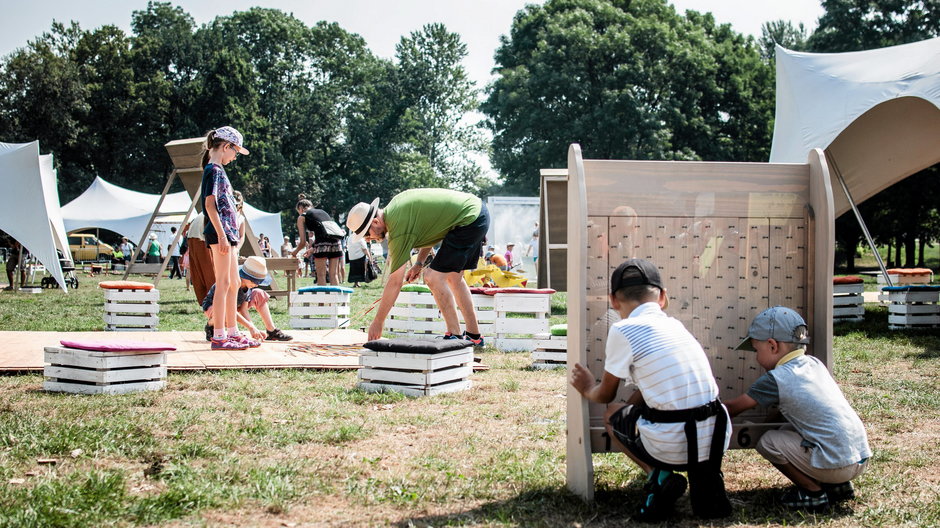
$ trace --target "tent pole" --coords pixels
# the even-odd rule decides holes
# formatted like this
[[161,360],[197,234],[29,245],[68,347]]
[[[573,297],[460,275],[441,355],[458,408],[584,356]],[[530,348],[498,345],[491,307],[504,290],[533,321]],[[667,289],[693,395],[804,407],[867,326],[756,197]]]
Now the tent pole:
[[888,286],[893,286],[883,261],[864,221],[856,205],[846,184],[839,168],[834,159],[827,150],[826,155],[827,160],[833,169],[833,172],[837,177],[852,210],[874,255],[885,280]]

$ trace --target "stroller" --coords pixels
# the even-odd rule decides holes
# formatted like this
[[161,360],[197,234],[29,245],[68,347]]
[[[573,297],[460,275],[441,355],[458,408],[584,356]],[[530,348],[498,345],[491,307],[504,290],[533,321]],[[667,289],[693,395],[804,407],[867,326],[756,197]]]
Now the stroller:
[[[77,289],[79,283],[74,264],[71,260],[61,258],[59,259],[61,270],[62,270],[66,286]],[[45,289],[53,289],[57,287],[57,284],[55,278],[50,276],[42,277],[41,283],[41,287]]]

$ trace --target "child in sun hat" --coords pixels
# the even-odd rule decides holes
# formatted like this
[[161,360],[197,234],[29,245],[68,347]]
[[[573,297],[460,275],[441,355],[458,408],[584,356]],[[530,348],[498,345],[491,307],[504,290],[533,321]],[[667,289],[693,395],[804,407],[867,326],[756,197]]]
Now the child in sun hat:
[[232,187],[224,167],[236,159],[239,154],[250,154],[244,147],[242,134],[231,126],[225,126],[211,131],[207,134],[203,159],[204,170],[201,188],[201,200],[206,219],[204,229],[205,241],[212,254],[216,290],[212,324],[214,328],[211,344],[212,349],[240,350],[249,347],[249,340],[238,332],[236,325],[236,297],[239,286],[239,280],[236,249],[240,240],[237,205]]
[[[275,326],[268,306],[269,294],[258,287],[269,285],[271,281],[266,266],[265,259],[253,255],[247,259],[239,269],[239,286],[236,297],[236,315],[238,323],[248,330],[252,338],[246,340],[249,347],[261,346],[259,340],[276,341],[289,341],[293,339]],[[215,286],[213,284],[202,303],[202,307],[211,324],[206,324],[206,338],[211,341],[214,330],[211,323],[214,314]],[[266,330],[266,335],[257,329],[250,318],[249,308],[254,308],[260,315]]]
[[865,472],[871,452],[864,426],[823,363],[815,357],[806,354],[805,345],[809,343],[808,329],[804,319],[792,309],[776,306],[765,310],[755,317],[749,328],[748,335],[736,349],[756,351],[758,363],[767,370],[745,393],[725,404],[732,416],[759,405],[765,407],[776,405],[789,424],[779,429],[764,433],[757,442],[756,450],[796,485],[784,494],[779,501],[788,508],[815,511],[826,509],[831,503],[854,498],[854,489],[850,481]]

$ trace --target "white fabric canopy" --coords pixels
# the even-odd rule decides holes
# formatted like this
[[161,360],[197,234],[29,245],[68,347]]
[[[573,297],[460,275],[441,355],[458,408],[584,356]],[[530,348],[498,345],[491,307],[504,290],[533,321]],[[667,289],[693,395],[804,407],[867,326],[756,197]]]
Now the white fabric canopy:
[[[859,203],[908,176],[940,161],[940,150],[936,147],[940,134],[940,37],[924,41],[880,49],[856,52],[824,54],[794,52],[778,46],[776,50],[777,79],[776,118],[770,161],[804,163],[811,148],[823,148],[831,167],[842,174],[854,200]],[[836,216],[850,208],[838,181],[832,181]]]
[[0,143],[0,187],[3,191],[0,195],[0,228],[21,243],[51,274],[63,290],[67,292],[57,250],[67,259],[69,254],[66,233],[61,215],[52,155],[39,155],[39,141],[20,144]]
[[[116,232],[137,244],[145,235],[144,231],[158,203],[160,195],[144,193],[128,190],[97,177],[83,194],[62,207],[62,215],[67,232],[83,229],[100,228]],[[245,203],[244,213],[253,231],[257,234],[263,233],[272,239],[272,246],[279,246],[283,237],[279,213],[267,213]],[[161,213],[185,213],[191,205],[191,199],[185,190],[180,192],[168,194],[160,209]],[[151,231],[156,232],[164,247],[173,240],[167,228],[154,226]],[[181,216],[168,221],[165,216],[161,223],[179,226]]]

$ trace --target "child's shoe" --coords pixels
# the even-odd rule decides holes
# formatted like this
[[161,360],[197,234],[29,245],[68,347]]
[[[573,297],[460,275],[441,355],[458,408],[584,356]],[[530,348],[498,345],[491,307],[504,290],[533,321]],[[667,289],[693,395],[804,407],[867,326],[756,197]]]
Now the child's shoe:
[[822,483],[821,486],[825,493],[830,503],[835,503],[855,499],[855,494],[854,487],[851,481],[837,484],[832,484]]
[[241,342],[230,338],[226,338],[219,340],[213,338],[211,340],[211,350],[244,350],[248,348],[247,345]]
[[673,513],[675,503],[684,493],[687,487],[687,481],[685,477],[676,473],[670,473],[659,481],[662,470],[655,470],[644,487],[645,496],[638,512],[632,516],[640,522],[659,522],[667,518]]
[[827,510],[829,507],[829,501],[825,491],[812,492],[799,487],[793,487],[782,495],[780,499],[780,503],[787,508],[797,510],[803,510],[811,512],[818,512]]
[[205,327],[205,333],[206,341],[212,341],[214,333],[214,328],[211,324],[207,324]]
[[485,347],[484,340],[482,334],[477,338],[471,338],[465,330],[461,338],[470,341],[474,347]]
[[251,338],[244,334],[239,333],[229,339],[231,339],[242,343],[248,348],[256,348],[261,346],[260,342]]
[[267,337],[264,339],[267,341],[292,341],[293,337],[284,333],[279,329],[275,329],[273,330],[267,331]]

